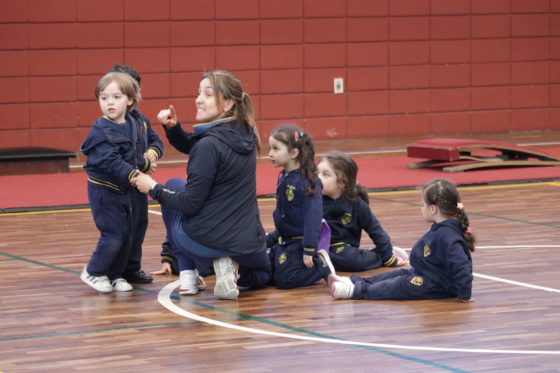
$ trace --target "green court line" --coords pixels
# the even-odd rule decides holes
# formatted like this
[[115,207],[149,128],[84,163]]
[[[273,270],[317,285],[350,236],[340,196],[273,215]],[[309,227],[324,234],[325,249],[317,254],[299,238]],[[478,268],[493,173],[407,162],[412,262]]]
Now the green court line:
[[58,270],[59,271],[66,272],[78,275],[81,273],[78,271],[72,270],[62,267],[45,263],[31,259],[26,258],[8,253],[1,251],[0,250],[0,255],[3,255],[12,259],[13,259],[30,263],[49,268]]
[[[194,305],[204,308],[209,309],[233,316],[237,319],[246,320],[250,320],[265,324],[271,325],[299,333],[326,338],[341,340],[343,339],[323,334],[262,318],[248,315],[192,300],[185,300]],[[25,340],[54,337],[78,335],[95,333],[127,329],[146,328],[177,325],[187,324],[196,324],[200,322],[190,321],[192,322],[172,323],[132,326],[102,329],[95,330],[32,335],[28,336],[0,338],[0,342],[19,340]],[[379,348],[367,346],[354,346],[397,358],[437,368],[456,373],[469,373],[469,372],[432,361],[426,360]],[[6,256],[10,258],[61,271],[78,275],[80,272],[30,259],[0,251],[0,255]],[[134,286],[134,289],[149,293],[157,294],[158,292],[150,289]],[[185,301],[177,296],[171,296],[175,300]]]
[[497,216],[496,215],[492,215],[480,213],[474,213],[469,211],[468,213],[469,215],[473,215],[495,219],[513,222],[526,224],[531,225],[548,227],[555,228],[560,228],[560,225],[553,224],[549,223],[540,223],[523,220]]
[[141,325],[122,327],[118,327],[101,329],[97,329],[86,331],[62,332],[57,333],[41,334],[25,336],[14,337],[0,338],[0,342],[12,341],[21,340],[25,340],[54,337],[69,336],[98,333],[114,331],[132,329],[139,329],[171,326],[184,325],[199,324],[202,322],[194,321],[188,322],[181,322],[165,323],[157,324]]

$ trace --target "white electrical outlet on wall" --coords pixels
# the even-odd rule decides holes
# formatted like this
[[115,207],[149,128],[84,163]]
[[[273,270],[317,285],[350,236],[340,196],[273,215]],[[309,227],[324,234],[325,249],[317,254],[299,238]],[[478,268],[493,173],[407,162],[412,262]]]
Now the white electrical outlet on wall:
[[344,79],[342,78],[334,78],[334,93],[336,94],[340,94],[344,92]]

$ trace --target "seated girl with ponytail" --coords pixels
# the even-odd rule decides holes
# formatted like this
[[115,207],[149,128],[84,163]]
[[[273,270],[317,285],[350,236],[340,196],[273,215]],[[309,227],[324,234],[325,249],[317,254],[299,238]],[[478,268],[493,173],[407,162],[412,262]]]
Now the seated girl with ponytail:
[[430,229],[413,246],[410,257],[411,268],[394,270],[370,277],[362,277],[355,275],[345,277],[329,275],[329,287],[332,297],[339,299],[400,300],[413,300],[447,298],[455,297],[461,302],[472,302],[471,292],[473,276],[471,253],[475,247],[475,238],[469,227],[469,220],[457,189],[451,181],[444,179],[436,179],[424,185],[421,189],[421,212],[425,221],[432,224]]

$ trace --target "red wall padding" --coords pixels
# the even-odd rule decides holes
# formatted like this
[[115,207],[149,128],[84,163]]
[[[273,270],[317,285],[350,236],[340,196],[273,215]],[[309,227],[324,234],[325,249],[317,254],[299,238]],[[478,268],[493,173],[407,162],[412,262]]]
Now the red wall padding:
[[[176,104],[181,120],[189,122],[195,117],[193,100],[202,71],[219,68],[234,71],[254,100],[259,123],[264,139],[277,124],[289,122],[300,125],[317,139],[371,137],[461,135],[538,130],[560,130],[560,0],[209,0],[0,0],[0,147],[23,146],[55,146],[76,152],[91,123],[101,114],[92,92],[97,81],[114,63],[132,64],[142,75],[144,100],[139,107],[152,121],[159,110],[171,103]],[[344,94],[333,94],[334,77],[344,77]]]

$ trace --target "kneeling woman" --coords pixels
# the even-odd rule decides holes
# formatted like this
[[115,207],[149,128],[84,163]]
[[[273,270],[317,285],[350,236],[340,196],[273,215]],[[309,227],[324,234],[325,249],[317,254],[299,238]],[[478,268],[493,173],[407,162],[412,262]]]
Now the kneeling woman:
[[237,299],[240,287],[250,289],[264,287],[270,279],[270,265],[265,249],[265,234],[260,219],[256,196],[256,157],[260,147],[260,141],[255,123],[251,98],[243,91],[240,81],[227,71],[213,71],[203,75],[195,102],[197,125],[193,126],[194,133],[183,131],[172,106],[159,112],[158,119],[163,123],[168,140],[178,150],[189,155],[187,170],[188,180],[170,179],[165,186],[157,183],[150,176],[142,174],[132,181],[142,193],[147,193],[161,204],[168,237],[176,251],[179,262],[181,294],[197,294],[204,286],[197,273],[195,262],[213,262],[216,278],[214,293],[219,299]]

